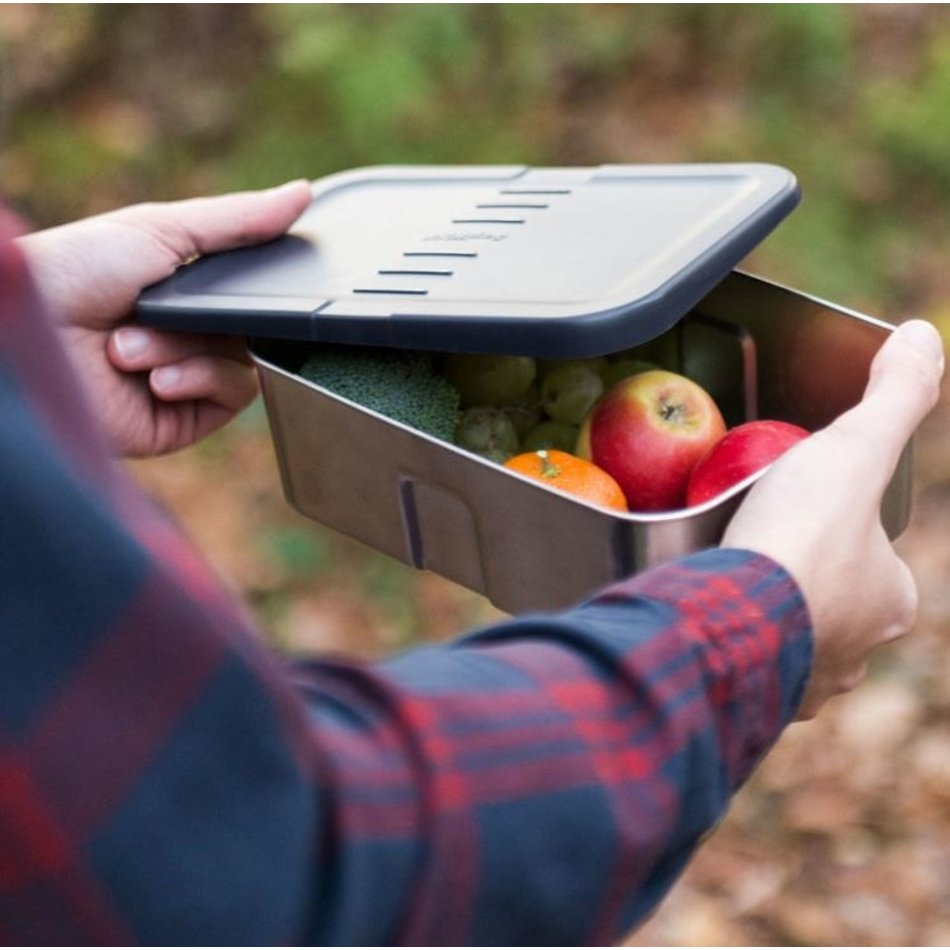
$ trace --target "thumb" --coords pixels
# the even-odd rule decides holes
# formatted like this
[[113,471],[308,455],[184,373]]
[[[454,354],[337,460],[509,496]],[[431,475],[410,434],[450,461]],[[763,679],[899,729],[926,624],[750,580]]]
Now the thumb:
[[923,320],[914,319],[899,325],[884,343],[872,362],[867,387],[860,403],[833,422],[825,431],[827,439],[835,441],[843,440],[857,455],[863,445],[866,455],[860,462],[866,475],[876,471],[885,480],[889,479],[907,442],[937,401],[944,368],[943,342],[935,327]]
[[311,187],[301,179],[273,189],[163,203],[144,203],[26,235],[19,240],[28,257],[37,285],[41,288],[52,313],[58,313],[62,322],[97,330],[110,329],[128,315],[143,288],[172,274],[180,265],[197,255],[277,238],[301,215],[312,199]]
[[305,180],[296,180],[274,188],[259,191],[239,192],[210,197],[202,197],[164,203],[153,203],[134,206],[113,214],[149,233],[171,252],[177,265],[197,255],[258,243],[278,237],[303,213],[312,198],[310,186]]

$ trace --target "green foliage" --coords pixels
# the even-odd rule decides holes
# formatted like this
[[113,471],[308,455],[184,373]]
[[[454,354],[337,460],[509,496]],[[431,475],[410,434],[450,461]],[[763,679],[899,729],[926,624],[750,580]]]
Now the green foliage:
[[329,570],[333,561],[331,547],[320,533],[298,525],[280,525],[264,533],[260,540],[266,555],[283,576],[290,578],[310,577],[319,572]]
[[231,164],[256,182],[265,168],[270,172],[296,161],[317,174],[326,170],[367,164],[413,162],[448,163],[531,163],[553,161],[558,131],[551,126],[551,107],[562,87],[610,80],[649,41],[650,27],[662,18],[654,8],[638,8],[633,17],[616,8],[560,5],[373,5],[369,6],[324,5],[280,5],[257,12],[273,43],[273,68],[262,73],[248,89],[248,109],[256,118],[254,135],[236,143]]
[[446,441],[452,441],[459,409],[459,395],[456,389],[435,371],[432,355],[420,352],[361,347],[335,347],[325,346],[318,349],[309,357],[300,370],[302,376],[333,393],[399,422]]
[[392,559],[381,557],[368,557],[362,564],[358,572],[358,586],[363,597],[377,608],[385,618],[394,635],[393,648],[407,647],[417,640],[426,623],[419,607],[408,594],[415,579],[413,569]]
[[950,190],[950,123],[946,120],[950,114],[950,31],[943,29],[933,36],[918,69],[914,70],[910,81],[896,77],[876,83],[869,88],[864,105],[864,116],[872,135],[888,153],[899,171],[915,189],[924,185],[929,192],[944,195]]
[[680,160],[771,161],[793,169],[803,186],[804,204],[752,257],[751,266],[817,293],[885,314],[897,306],[924,309],[929,296],[944,292],[939,276],[914,264],[913,243],[926,243],[933,257],[949,244],[944,221],[950,194],[950,9],[938,6],[814,5],[308,4],[294,5],[79,5],[0,6],[0,40],[4,56],[5,146],[0,154],[0,170],[8,197],[40,225],[131,201],[266,185],[301,175],[316,177],[348,167],[389,162],[570,164]]
[[47,182],[47,186],[38,196],[38,206],[53,216],[62,213],[65,218],[81,215],[84,202],[90,190],[105,187],[109,182],[110,170],[118,157],[80,125],[54,112],[23,115],[10,128],[15,139],[29,143],[28,148],[24,148],[20,160],[30,165],[30,174]]
[[[853,74],[856,18],[854,12],[845,5],[776,4],[759,7],[755,19],[759,29],[750,53],[755,53],[749,91],[763,90],[791,99],[805,92],[817,93],[823,103],[834,102]],[[749,15],[740,9],[733,14],[739,28]]]

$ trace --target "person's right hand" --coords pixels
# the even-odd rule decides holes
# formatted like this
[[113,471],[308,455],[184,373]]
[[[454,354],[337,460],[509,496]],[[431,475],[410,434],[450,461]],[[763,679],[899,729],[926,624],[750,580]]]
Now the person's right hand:
[[906,442],[937,401],[944,364],[942,341],[935,328],[916,319],[901,325],[888,339],[873,361],[868,386],[861,402],[826,428],[804,440],[779,459],[749,493],[729,525],[722,546],[749,549],[767,555],[787,569],[800,586],[812,618],[815,650],[812,671],[798,718],[811,718],[829,697],[852,688],[862,677],[872,649],[909,631],[916,619],[917,589],[908,567],[896,554],[880,523],[880,502]]

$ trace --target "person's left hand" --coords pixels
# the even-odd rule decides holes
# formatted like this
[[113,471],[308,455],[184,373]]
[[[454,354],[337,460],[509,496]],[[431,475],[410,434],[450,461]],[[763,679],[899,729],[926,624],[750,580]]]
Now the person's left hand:
[[141,204],[24,236],[19,240],[39,289],[48,305],[99,419],[118,453],[129,456],[155,455],[185,447],[219,428],[253,399],[258,389],[243,338],[158,331],[129,322],[138,296],[145,287],[165,277],[194,256],[264,241],[281,236],[306,207],[312,195],[307,181],[295,181],[275,189],[166,203]]

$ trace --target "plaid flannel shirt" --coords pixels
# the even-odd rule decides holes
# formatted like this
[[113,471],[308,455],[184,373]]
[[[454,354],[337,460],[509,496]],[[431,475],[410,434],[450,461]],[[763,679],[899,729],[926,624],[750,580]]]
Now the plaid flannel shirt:
[[710,550],[617,584],[567,612],[516,617],[444,646],[421,648],[376,666],[319,659],[286,666],[265,650],[248,619],[191,549],[112,461],[14,243],[0,241],[0,941],[6,944],[574,944],[611,942],[652,909],[794,712],[807,679],[812,649],[808,617],[798,589],[780,566],[746,551]]

